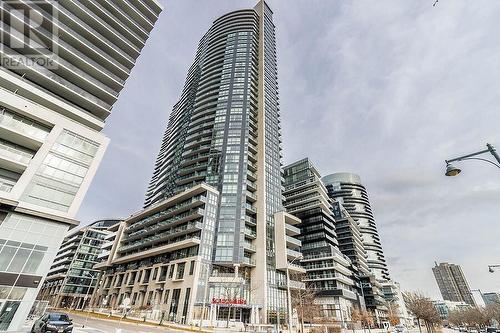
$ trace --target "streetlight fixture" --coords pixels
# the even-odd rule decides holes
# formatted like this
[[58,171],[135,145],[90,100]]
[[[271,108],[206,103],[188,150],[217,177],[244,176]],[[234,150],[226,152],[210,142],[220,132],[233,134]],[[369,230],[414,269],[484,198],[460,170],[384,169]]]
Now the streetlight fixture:
[[[456,176],[461,173],[461,169],[454,166],[451,162],[456,162],[466,160],[478,160],[486,162],[491,164],[495,166],[500,169],[500,157],[497,153],[495,148],[491,144],[487,143],[487,149],[455,158],[449,160],[445,160],[446,166],[445,176]],[[478,155],[484,154],[489,152],[497,160],[498,164],[494,162],[487,159],[474,157]]]
[[302,260],[304,256],[300,256],[295,258],[290,262],[288,263],[286,269],[287,289],[287,293],[288,313],[288,331],[292,333],[292,306],[291,297],[290,282],[290,278],[289,269],[288,265],[293,264],[294,261],[298,259],[298,260]]
[[495,272],[494,268],[500,268],[500,264],[496,264],[494,265],[488,265],[488,269],[489,273],[493,273]]
[[[86,271],[81,275],[90,277],[91,279],[89,286],[88,286],[86,294],[83,301],[82,307],[82,311],[84,310],[86,301],[87,301],[90,290],[92,287],[93,280],[95,279],[94,275],[89,272],[90,271]],[[82,328],[84,328],[88,321],[89,313],[90,315],[90,310],[88,310],[87,313],[86,317],[85,322],[82,326]]]

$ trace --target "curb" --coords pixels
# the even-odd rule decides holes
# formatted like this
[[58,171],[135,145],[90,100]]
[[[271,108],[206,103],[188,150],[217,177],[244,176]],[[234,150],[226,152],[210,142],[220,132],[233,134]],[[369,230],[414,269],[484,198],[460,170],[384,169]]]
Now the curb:
[[145,326],[164,327],[176,330],[190,332],[213,333],[215,331],[204,329],[200,330],[196,328],[188,327],[181,327],[165,323],[160,324],[141,320],[126,318],[122,318],[118,316],[112,315],[110,316],[100,313],[81,311],[65,309],[60,309],[66,312],[80,315],[87,316],[103,320],[112,321],[119,321],[129,323],[145,325]]

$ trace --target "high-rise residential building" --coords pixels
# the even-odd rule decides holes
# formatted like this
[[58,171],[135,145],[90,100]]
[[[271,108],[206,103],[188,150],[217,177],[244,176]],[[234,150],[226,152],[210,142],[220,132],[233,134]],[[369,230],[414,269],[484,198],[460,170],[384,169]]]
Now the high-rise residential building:
[[370,272],[367,262],[367,255],[363,243],[362,235],[360,230],[359,223],[352,218],[347,210],[338,201],[334,201],[332,204],[335,221],[335,225],[340,251],[344,254],[349,257],[353,264],[358,267],[360,274],[366,275]]
[[[189,69],[181,97],[172,110],[145,199],[143,214],[148,215],[159,206],[166,205],[173,198],[204,184],[209,186],[208,192],[214,192],[215,207],[213,233],[207,246],[198,245],[198,241],[189,243],[189,252],[179,254],[169,247],[162,253],[140,250],[151,245],[140,245],[138,240],[151,230],[161,227],[159,219],[143,224],[128,219],[119,241],[118,255],[108,273],[124,272],[130,282],[129,271],[147,269],[160,258],[171,261],[170,265],[177,268],[168,275],[163,294],[170,319],[183,319],[184,307],[196,306],[198,312],[192,310],[193,317],[201,316],[200,308],[207,300],[203,292],[207,271],[194,268],[193,275],[202,274],[200,282],[196,278],[182,287],[168,284],[177,281],[182,272],[175,260],[186,261],[188,256],[210,270],[209,287],[210,319],[226,320],[235,299],[239,302],[235,320],[267,323],[285,319],[287,298],[286,289],[286,270],[295,268],[293,246],[290,242],[276,242],[277,231],[285,222],[292,229],[295,219],[285,214],[278,214],[282,209],[281,142],[277,74],[276,43],[272,11],[263,0],[253,8],[234,11],[217,18],[201,39],[192,65]],[[277,254],[287,249],[277,249],[278,244],[286,244],[289,250],[286,258],[291,264],[279,262]],[[240,297],[229,297],[225,291],[239,289]],[[123,280],[111,280],[111,288],[122,287]],[[135,298],[132,291],[132,302],[138,302]],[[127,292],[120,289],[120,296]],[[277,216],[280,226],[275,225]]]
[[121,220],[108,219],[106,220],[98,220],[84,227],[70,231],[63,241],[58,253],[51,266],[38,297],[39,300],[48,301],[48,305],[55,308],[64,307],[64,308],[83,309],[90,298],[99,279],[99,273],[101,272],[94,267],[99,261],[99,256],[103,250],[102,248],[106,237],[112,233],[107,231],[109,227],[119,224]]
[[0,1],[0,199],[2,203],[0,218],[0,331],[14,331],[19,330],[31,308],[44,278],[68,229],[78,224],[75,216],[105,151],[109,140],[100,132],[161,11],[160,4],[156,0],[36,1]]
[[321,179],[327,188],[330,197],[337,200],[347,211],[350,215],[358,224],[362,235],[363,243],[367,256],[367,263],[370,270],[378,280],[383,281],[389,280],[389,275],[388,270],[376,224],[366,189],[363,185],[359,176],[352,173],[336,173],[325,176]]
[[445,262],[445,263],[436,264],[432,269],[434,275],[442,296],[444,300],[459,302],[464,302],[472,306],[476,305],[471,292],[469,285],[463,272],[461,266]]
[[309,288],[314,289],[318,304],[321,304],[325,317],[334,318],[340,322],[348,321],[353,307],[359,307],[360,301],[354,276],[351,266],[351,260],[339,250],[332,201],[328,196],[327,191],[321,180],[321,176],[309,159],[306,158],[284,167],[285,207],[287,212],[299,218],[301,222],[298,226],[300,230],[299,238],[302,244],[302,264],[306,271],[306,276],[303,280]]
[[384,294],[382,282],[376,278],[374,274],[371,273],[367,275],[361,275],[360,279],[361,281],[362,294],[364,298],[365,302],[366,309],[372,313],[374,317],[374,322],[378,327],[382,327],[383,323],[388,323],[388,312],[387,301]]

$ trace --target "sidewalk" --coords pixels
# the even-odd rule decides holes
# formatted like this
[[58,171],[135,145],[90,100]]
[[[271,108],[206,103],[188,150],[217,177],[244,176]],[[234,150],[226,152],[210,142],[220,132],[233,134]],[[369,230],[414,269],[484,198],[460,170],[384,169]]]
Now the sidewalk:
[[214,331],[210,329],[204,328],[200,331],[198,327],[193,326],[176,324],[168,322],[164,322],[160,325],[159,321],[145,320],[138,318],[131,317],[123,318],[119,316],[111,315],[103,313],[80,311],[76,310],[60,309],[62,311],[75,314],[82,316],[89,316],[89,318],[94,318],[102,320],[118,322],[120,321],[130,323],[139,324],[147,326],[162,327],[188,332],[214,333]]

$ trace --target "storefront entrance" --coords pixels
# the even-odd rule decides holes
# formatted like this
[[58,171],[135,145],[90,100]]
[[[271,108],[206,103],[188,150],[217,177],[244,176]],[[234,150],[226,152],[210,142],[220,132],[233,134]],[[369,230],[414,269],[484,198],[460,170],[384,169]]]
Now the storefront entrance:
[[8,329],[11,322],[20,304],[20,301],[9,301],[1,299],[0,300],[0,331]]

